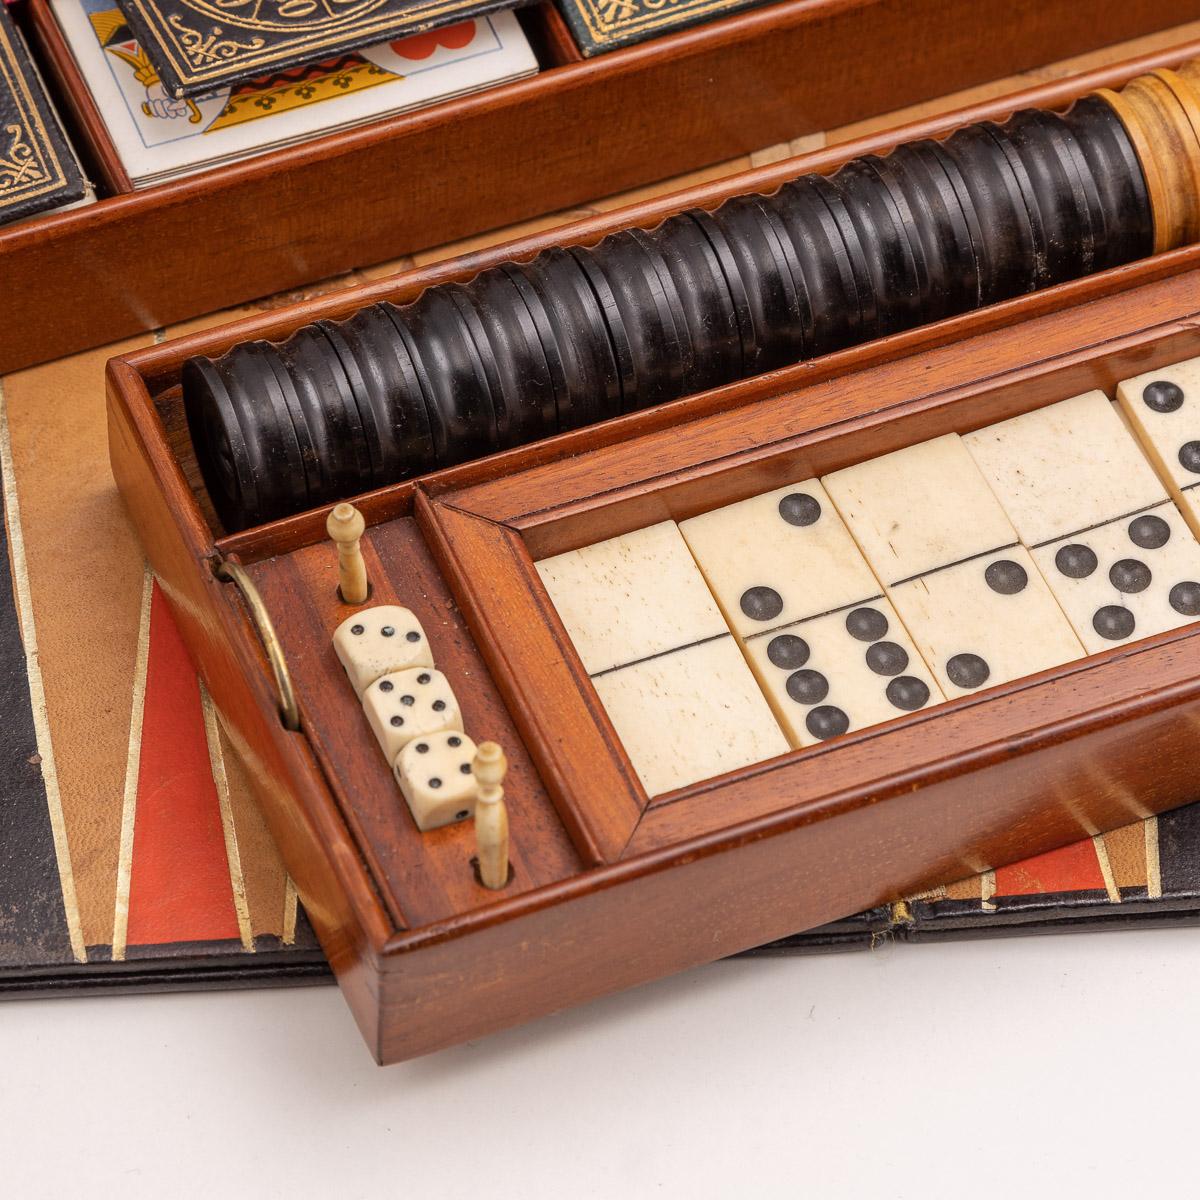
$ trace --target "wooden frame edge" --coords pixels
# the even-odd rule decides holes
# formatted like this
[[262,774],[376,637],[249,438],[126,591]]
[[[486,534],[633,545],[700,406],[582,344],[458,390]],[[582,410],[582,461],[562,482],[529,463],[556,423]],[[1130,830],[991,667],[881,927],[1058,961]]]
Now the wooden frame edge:
[[[540,584],[519,534],[480,515],[433,501],[418,491],[415,510],[419,524],[534,761],[578,852],[592,866],[619,859],[646,807],[646,797],[605,714],[589,701],[589,688],[580,683],[582,667]],[[554,757],[545,750],[568,739],[573,747],[570,755]]]
[[[943,114],[823,148],[761,167],[560,225],[549,233],[534,233],[450,259],[261,314],[250,316],[125,355],[155,392],[175,382],[167,375],[181,360],[195,354],[217,355],[237,342],[254,339],[281,340],[303,324],[319,319],[339,320],[372,303],[384,300],[401,305],[414,299],[429,286],[466,280],[502,262],[526,260],[548,245],[592,245],[613,231],[634,226],[649,227],[689,207],[710,207],[734,195],[771,192],[800,173],[829,173],[850,159],[865,154],[883,154],[904,141],[943,136],[964,125],[981,120],[1001,120],[1018,109],[1029,107],[1060,108],[1101,87],[1117,87],[1139,74],[1200,56],[1199,39],[1182,45],[970,105]],[[963,315],[969,317],[1030,301],[1097,277],[1091,276]],[[1114,269],[1121,272],[1157,261],[1152,258]],[[588,66],[604,59],[588,59]],[[938,324],[950,325],[963,317]]]

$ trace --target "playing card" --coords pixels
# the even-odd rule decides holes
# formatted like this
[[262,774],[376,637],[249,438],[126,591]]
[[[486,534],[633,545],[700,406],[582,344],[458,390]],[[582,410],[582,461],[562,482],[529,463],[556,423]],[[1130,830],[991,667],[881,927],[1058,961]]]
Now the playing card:
[[165,95],[174,98],[202,95],[292,67],[472,19],[512,6],[512,0],[117,0],[163,86]]
[[509,12],[486,17],[271,74],[194,98],[179,99],[171,96],[114,0],[52,0],[52,7],[105,120],[118,153],[136,187],[142,187],[317,136],[534,72],[537,63],[517,21]]
[[89,188],[62,131],[22,39],[4,8],[0,5],[0,224],[90,199]]

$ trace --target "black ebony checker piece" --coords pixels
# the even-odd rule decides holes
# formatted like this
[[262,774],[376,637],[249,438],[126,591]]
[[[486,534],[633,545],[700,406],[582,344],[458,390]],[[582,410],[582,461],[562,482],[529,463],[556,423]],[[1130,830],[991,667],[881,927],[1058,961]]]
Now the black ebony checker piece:
[[[737,196],[713,212],[691,211],[670,218],[654,229],[616,232],[593,248],[550,249],[530,262],[486,270],[469,283],[435,286],[404,308],[381,302],[344,321],[304,327],[284,343],[239,345],[218,360],[192,359],[183,368],[183,392],[193,441],[215,508],[232,531],[443,467],[661,403],[1136,259],[1153,252],[1153,215],[1142,172],[1125,128],[1105,101],[1089,96],[1064,115],[1026,110],[1002,125],[987,123],[848,163],[833,175],[795,179],[770,196]],[[988,583],[1000,590],[1019,584],[1000,563]],[[978,675],[978,664],[963,663],[963,675]]]

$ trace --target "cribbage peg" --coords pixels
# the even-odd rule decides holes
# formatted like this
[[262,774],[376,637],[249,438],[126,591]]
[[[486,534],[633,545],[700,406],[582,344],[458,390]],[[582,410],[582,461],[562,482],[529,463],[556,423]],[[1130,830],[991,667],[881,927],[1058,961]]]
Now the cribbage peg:
[[365,564],[360,545],[361,538],[365,530],[365,521],[361,513],[350,503],[338,503],[331,511],[327,520],[327,533],[337,546],[338,558],[339,589],[342,600],[348,604],[357,605],[365,603],[369,594],[369,588]]
[[475,813],[476,850],[480,880],[488,889],[499,890],[507,885],[510,873],[508,849],[509,842],[507,810],[505,805],[503,783],[508,766],[504,751],[497,743],[489,741],[479,744],[473,767],[478,786]]

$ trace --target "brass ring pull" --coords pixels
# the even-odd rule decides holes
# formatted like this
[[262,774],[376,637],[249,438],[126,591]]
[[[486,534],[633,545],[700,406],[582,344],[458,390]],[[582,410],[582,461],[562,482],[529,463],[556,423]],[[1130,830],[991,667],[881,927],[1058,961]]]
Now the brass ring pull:
[[215,566],[216,577],[225,582],[232,582],[237,586],[247,607],[271,667],[276,683],[280,719],[286,729],[297,732],[300,728],[300,718],[298,705],[284,654],[269,613],[259,591],[244,568],[235,562],[223,560]]

